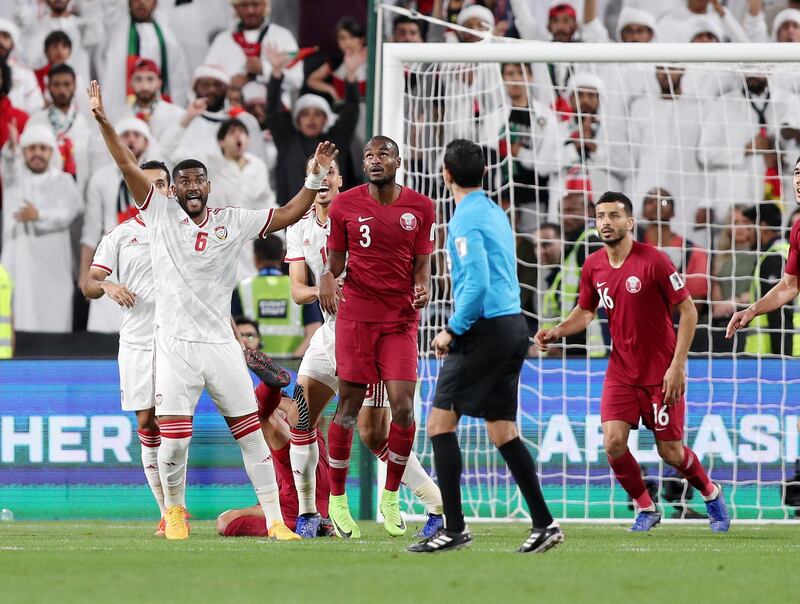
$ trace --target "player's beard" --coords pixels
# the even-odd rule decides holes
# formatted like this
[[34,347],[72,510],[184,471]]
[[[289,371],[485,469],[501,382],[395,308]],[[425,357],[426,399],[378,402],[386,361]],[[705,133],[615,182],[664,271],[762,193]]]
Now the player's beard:
[[613,229],[613,232],[610,234],[605,234],[602,232],[600,232],[600,238],[604,244],[614,247],[620,243],[627,235],[627,229]]
[[[179,204],[187,215],[191,218],[194,218],[200,215],[206,210],[207,198],[204,198],[201,194],[199,200],[194,198],[189,199],[188,196],[182,199],[178,199]],[[190,203],[193,206],[190,210]],[[199,210],[197,207],[199,203]]]

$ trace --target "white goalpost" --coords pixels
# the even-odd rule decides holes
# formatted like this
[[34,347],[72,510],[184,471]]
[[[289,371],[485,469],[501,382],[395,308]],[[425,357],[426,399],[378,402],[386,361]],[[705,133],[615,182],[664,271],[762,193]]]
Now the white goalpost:
[[[750,522],[792,521],[800,504],[800,464],[797,420],[800,415],[800,344],[793,350],[793,333],[800,328],[790,307],[731,341],[723,339],[725,316],[770,285],[753,277],[781,241],[795,207],[792,174],[800,145],[800,46],[792,44],[562,44],[523,41],[482,43],[380,45],[376,131],[398,141],[404,159],[398,180],[436,201],[438,236],[433,261],[432,302],[422,316],[416,451],[426,469],[433,471],[431,446],[424,429],[439,366],[428,352],[428,342],[445,325],[452,307],[443,243],[453,204],[439,177],[444,146],[455,138],[471,138],[485,149],[488,171],[486,187],[490,196],[506,208],[517,237],[523,309],[532,327],[559,320],[575,303],[572,280],[590,247],[591,216],[576,216],[574,210],[609,189],[624,191],[635,204],[638,238],[663,248],[691,284],[700,319],[688,366],[686,437],[715,481],[724,487],[734,520]],[[555,517],[591,522],[615,522],[633,517],[625,492],[616,484],[603,452],[598,400],[610,348],[602,310],[587,334],[547,356],[531,355],[524,365],[520,388],[519,431],[535,456],[546,497]],[[502,460],[489,441],[481,422],[463,417],[459,434],[464,460],[462,494],[469,521],[527,519],[526,508]],[[667,516],[689,521],[705,511],[701,496],[658,458],[650,432],[634,430],[629,444]],[[416,516],[425,512],[407,489],[402,490],[403,511]],[[776,207],[782,224],[771,229],[754,226],[772,216]]]

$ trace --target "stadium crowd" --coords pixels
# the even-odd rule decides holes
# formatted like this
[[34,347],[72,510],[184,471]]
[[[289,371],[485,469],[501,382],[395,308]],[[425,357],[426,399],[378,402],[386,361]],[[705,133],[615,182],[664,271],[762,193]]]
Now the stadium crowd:
[[[13,283],[13,329],[25,332],[117,331],[120,309],[106,297],[88,303],[80,293],[101,235],[138,212],[120,173],[107,154],[83,94],[91,78],[99,81],[116,130],[139,161],[160,160],[171,166],[187,156],[201,160],[210,168],[211,204],[266,208],[285,204],[304,181],[306,160],[323,137],[337,144],[344,189],[362,183],[361,150],[366,136],[367,8],[364,0],[321,3],[308,0],[10,0],[0,5],[0,144],[2,151],[0,294],[9,295]],[[772,287],[781,274],[788,250],[784,235],[798,214],[792,211],[794,162],[800,150],[800,73],[784,68],[747,73],[637,64],[592,66],[563,64],[480,66],[468,78],[429,70],[407,80],[409,95],[425,100],[419,113],[407,112],[411,124],[405,165],[410,185],[440,201],[440,219],[448,215],[439,173],[441,160],[422,143],[433,129],[445,131],[437,150],[456,137],[467,137],[484,146],[490,166],[486,187],[500,204],[515,209],[520,282],[532,332],[567,315],[576,301],[580,266],[599,241],[592,232],[593,202],[606,189],[626,191],[636,205],[639,240],[662,247],[685,277],[702,317],[694,350],[731,351],[721,335],[731,314]],[[494,43],[483,35],[558,42],[800,42],[800,2],[793,0],[486,0],[396,1],[434,20],[385,11],[387,42]],[[258,322],[267,353],[298,357],[322,317],[314,304],[299,310],[292,306],[282,240],[274,236],[240,258],[234,311]],[[740,339],[749,352],[800,354],[791,334],[795,313],[787,307],[765,318],[766,338]],[[567,352],[605,354],[608,337],[602,322],[566,343]],[[9,328],[0,334],[0,357],[11,355]],[[258,299],[285,301],[271,314],[258,306]],[[0,328],[10,324],[10,310],[0,301]],[[492,104],[486,95],[499,82],[500,97]],[[438,86],[432,94],[422,78],[435,77]],[[444,262],[435,262],[441,281]]]

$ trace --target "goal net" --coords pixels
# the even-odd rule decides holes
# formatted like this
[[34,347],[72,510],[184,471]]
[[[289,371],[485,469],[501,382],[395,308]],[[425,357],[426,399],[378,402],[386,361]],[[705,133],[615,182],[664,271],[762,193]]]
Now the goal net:
[[[564,318],[576,303],[578,277],[585,256],[599,247],[592,229],[593,202],[606,190],[623,191],[634,202],[636,239],[662,248],[683,275],[698,309],[699,321],[688,364],[686,440],[725,492],[735,519],[784,520],[795,518],[798,496],[799,339],[800,317],[790,305],[774,312],[729,341],[723,336],[730,314],[766,292],[780,279],[787,252],[788,227],[796,217],[793,172],[800,149],[800,69],[786,61],[789,45],[640,45],[570,44],[480,42],[476,44],[383,45],[381,132],[400,140],[405,184],[435,199],[439,226],[433,265],[432,301],[422,318],[416,453],[432,472],[432,447],[424,429],[440,365],[429,352],[429,343],[453,311],[444,242],[454,206],[440,176],[445,145],[455,138],[466,138],[482,145],[488,168],[484,189],[506,210],[516,236],[523,309],[533,333]],[[588,330],[541,356],[532,349],[523,369],[519,393],[519,429],[536,459],[545,494],[555,517],[590,520],[631,518],[632,506],[610,470],[603,450],[599,403],[611,343],[602,308]],[[502,459],[489,441],[482,422],[463,417],[458,431],[464,458],[462,490],[465,513],[474,519],[521,519],[528,512]],[[702,497],[657,456],[653,434],[646,429],[632,431],[629,446],[640,463],[649,489],[670,518],[696,518],[705,513]],[[423,513],[412,494],[404,490],[406,512]]]

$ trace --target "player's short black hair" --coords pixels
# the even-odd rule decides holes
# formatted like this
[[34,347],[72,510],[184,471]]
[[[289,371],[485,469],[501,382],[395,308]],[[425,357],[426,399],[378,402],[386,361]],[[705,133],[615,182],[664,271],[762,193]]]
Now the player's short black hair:
[[595,208],[601,204],[608,203],[622,203],[627,217],[632,217],[634,213],[632,202],[627,196],[620,192],[610,191],[605,191],[594,204]]
[[165,173],[166,177],[167,185],[171,185],[171,178],[169,170],[167,166],[164,162],[157,160],[149,160],[139,165],[140,169],[145,170],[161,170]]
[[54,30],[47,35],[44,41],[44,49],[46,50],[52,46],[58,44],[63,44],[72,50],[72,40],[64,31],[58,30]]
[[399,15],[393,20],[392,31],[394,35],[399,24],[414,24],[419,28],[422,39],[425,40],[427,35],[427,22],[404,15]]
[[252,326],[259,333],[259,327],[257,323],[253,320],[243,315],[239,315],[234,318],[234,322],[237,327],[243,325],[247,325]]
[[0,84],[0,97],[4,97],[9,94],[12,86],[12,74],[11,69],[6,60],[0,60],[0,76],[2,77],[2,81]]
[[64,74],[71,76],[74,81],[76,78],[75,72],[72,67],[67,64],[58,64],[51,67],[47,74],[49,79],[52,79],[54,76]]
[[443,163],[445,168],[449,171],[456,185],[463,188],[481,187],[485,170],[485,160],[483,151],[480,146],[473,142],[465,139],[457,139],[452,141],[446,146]]
[[399,157],[400,153],[399,145],[392,139],[384,135],[375,135],[368,140],[365,145],[365,148],[370,145],[376,143],[384,143],[389,145],[393,150],[396,156]]
[[284,250],[283,241],[277,235],[270,233],[265,239],[254,239],[253,249],[256,259],[267,262],[275,262],[282,261],[284,257]]
[[194,159],[186,159],[179,162],[173,167],[172,176],[172,180],[177,180],[178,175],[180,171],[190,169],[202,169],[205,175],[208,176],[208,171],[206,167],[203,163],[198,160]]
[[795,168],[799,163],[800,165],[800,157],[799,155],[795,163]]
[[335,27],[335,31],[337,34],[341,30],[347,31],[351,36],[359,38],[365,39],[367,34],[366,30],[363,24],[356,19],[350,16],[345,16],[338,21]]
[[249,131],[243,122],[236,118],[232,118],[226,120],[222,122],[217,132],[217,140],[222,141],[227,135],[230,130],[234,128],[237,128],[243,131],[244,133],[249,135]]

